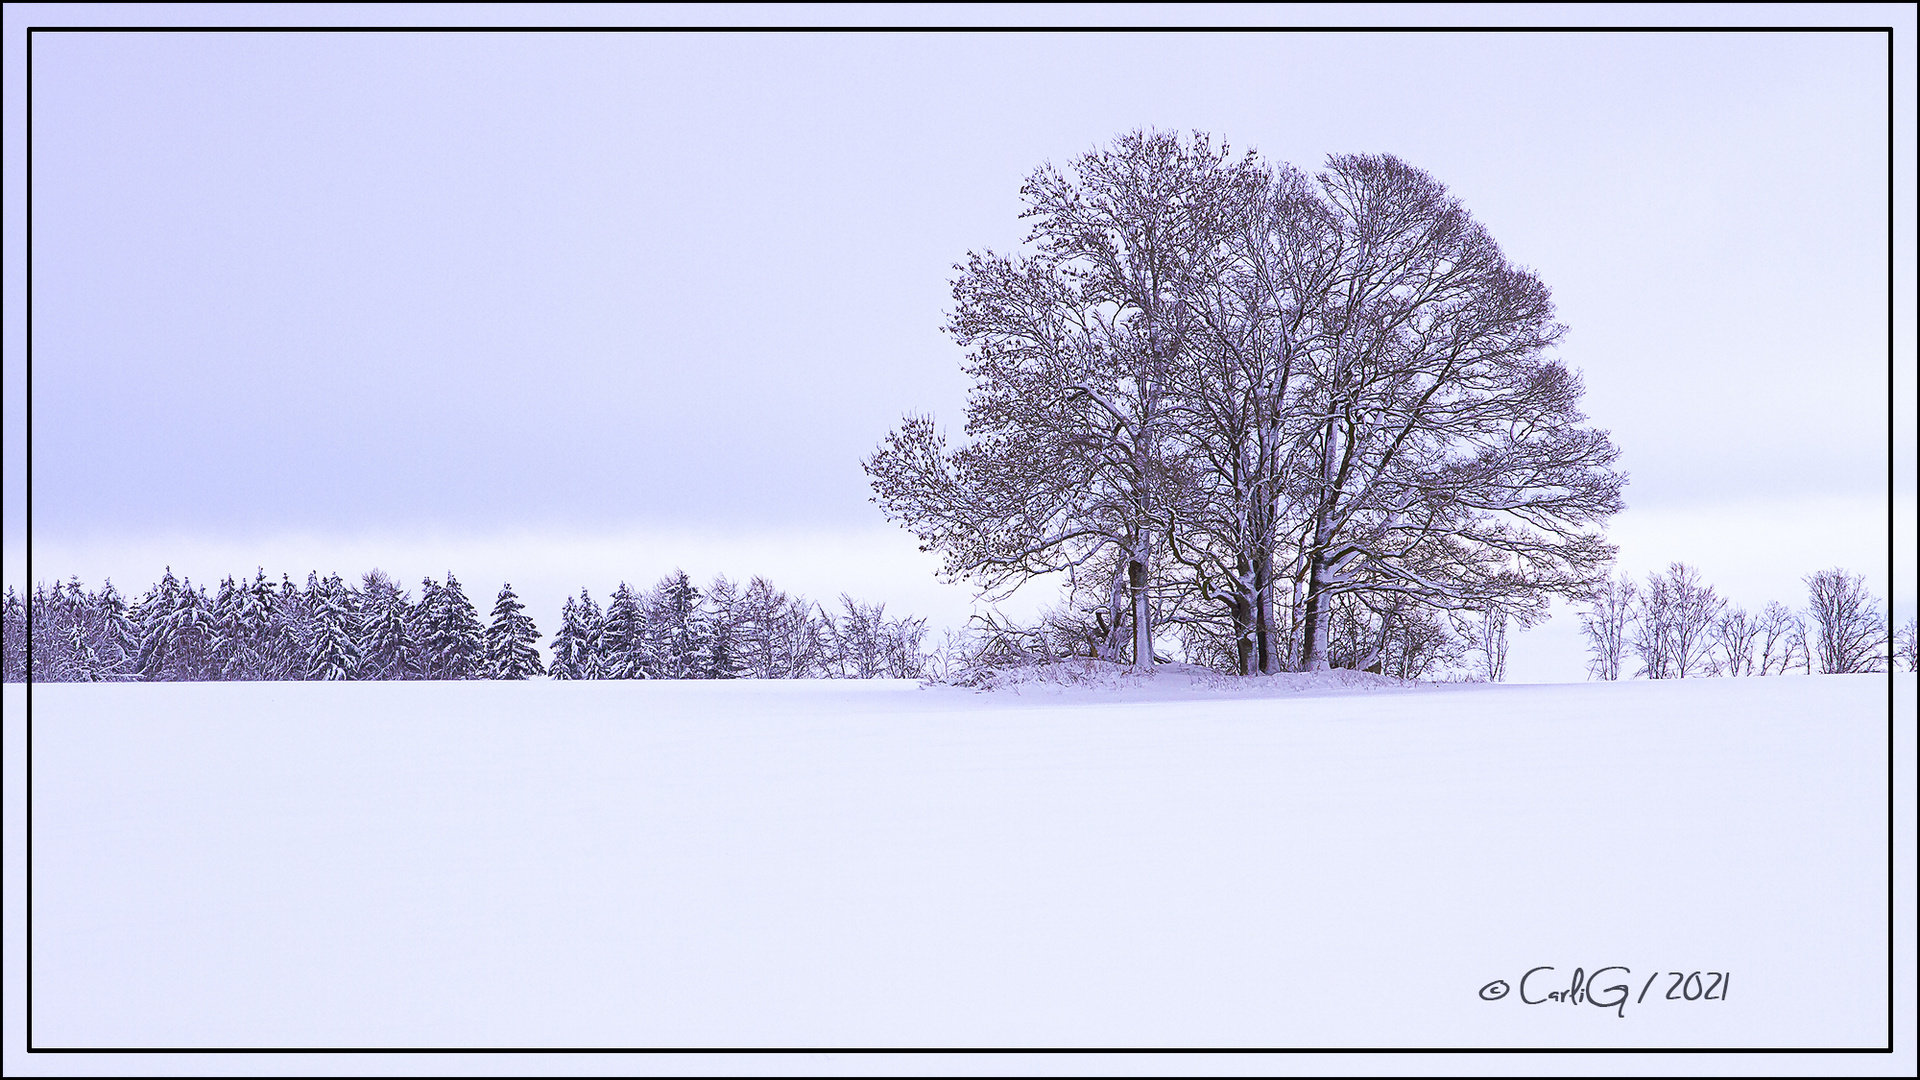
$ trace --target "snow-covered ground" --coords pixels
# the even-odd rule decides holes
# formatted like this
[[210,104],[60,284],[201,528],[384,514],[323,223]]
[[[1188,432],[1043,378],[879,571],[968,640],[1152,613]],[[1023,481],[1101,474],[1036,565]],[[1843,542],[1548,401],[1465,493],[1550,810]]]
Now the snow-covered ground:
[[[1307,1047],[1532,1046],[1880,1046],[1887,1032],[1887,678],[1863,675],[1542,686],[1269,685],[1244,693],[1164,675],[1151,686],[1026,684],[991,693],[899,683],[462,683],[51,685],[34,691],[33,1020],[37,1046]],[[1521,1001],[1523,974],[1534,999],[1604,967],[1593,994],[1625,1006]],[[1910,754],[1914,677],[1900,676],[1898,713]],[[1683,1000],[1720,973],[1725,1000]],[[24,697],[6,687],[10,748]]]

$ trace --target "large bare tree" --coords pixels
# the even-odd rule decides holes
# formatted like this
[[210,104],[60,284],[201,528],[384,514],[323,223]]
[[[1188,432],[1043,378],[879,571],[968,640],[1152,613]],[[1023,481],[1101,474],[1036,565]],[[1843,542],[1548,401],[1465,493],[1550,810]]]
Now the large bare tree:
[[1292,239],[1300,266],[1332,266],[1309,333],[1302,333],[1291,407],[1305,435],[1292,444],[1287,497],[1296,508],[1292,569],[1301,593],[1304,668],[1325,668],[1329,602],[1343,592],[1398,592],[1445,611],[1499,611],[1526,625],[1543,613],[1548,597],[1586,595],[1613,552],[1598,530],[1619,507],[1624,477],[1610,468],[1617,455],[1605,432],[1581,427],[1581,379],[1547,354],[1565,330],[1554,321],[1549,289],[1531,272],[1509,265],[1490,235],[1432,177],[1390,156],[1335,156],[1318,176],[1319,211]]
[[1580,378],[1548,354],[1561,335],[1546,287],[1530,272],[1509,265],[1485,230],[1431,177],[1391,157],[1335,156],[1317,176],[1231,156],[1205,139],[1136,132],[1060,171],[1044,166],[1022,188],[1033,224],[1028,255],[971,254],[954,283],[949,331],[964,346],[973,383],[963,445],[951,449],[931,417],[910,416],[865,463],[880,507],[945,556],[946,571],[997,590],[1062,570],[1105,641],[1097,652],[1118,659],[1122,623],[1131,627],[1133,663],[1149,665],[1157,620],[1182,621],[1184,635],[1244,674],[1329,666],[1330,618],[1344,597],[1379,616],[1376,641],[1439,613],[1527,625],[1554,595],[1585,596],[1612,554],[1599,529],[1620,506],[1616,453],[1605,432],[1582,427]]
[[1224,610],[1230,629],[1233,665],[1244,675],[1285,669],[1293,658],[1291,627],[1278,618],[1275,555],[1283,540],[1286,513],[1283,465],[1290,445],[1302,436],[1292,405],[1300,356],[1320,327],[1314,318],[1338,268],[1322,241],[1324,212],[1310,179],[1289,165],[1249,176],[1226,254],[1213,277],[1198,281],[1188,304],[1202,328],[1175,373],[1179,392],[1173,405],[1196,468],[1184,518],[1170,523],[1170,554],[1187,568],[1205,620]]
[[1130,614],[1132,663],[1143,669],[1153,664],[1154,586],[1166,576],[1159,564],[1169,534],[1165,523],[1190,488],[1175,429],[1173,371],[1200,328],[1187,300],[1217,271],[1253,169],[1207,139],[1135,131],[1104,150],[1081,155],[1064,172],[1049,165],[1036,170],[1021,188],[1031,226],[1029,255],[972,253],[954,283],[949,332],[965,349],[973,386],[967,407],[966,444],[950,450],[930,417],[909,417],[865,463],[880,508],[915,532],[925,549],[943,552],[947,572],[998,590],[1045,573],[1094,574],[1093,589],[1109,599],[1110,655],[1117,658],[1122,610]]

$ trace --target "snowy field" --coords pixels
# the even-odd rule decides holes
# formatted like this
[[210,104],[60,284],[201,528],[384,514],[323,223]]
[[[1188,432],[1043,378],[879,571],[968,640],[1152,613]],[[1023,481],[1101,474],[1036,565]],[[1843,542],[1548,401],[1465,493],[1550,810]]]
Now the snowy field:
[[[1228,693],[1174,678],[1118,690],[1031,685],[989,694],[903,683],[450,683],[47,685],[34,693],[33,1041],[41,1047],[296,1046],[966,1047],[1877,1046],[1886,1038],[1886,677],[1826,676],[1550,686],[1327,687]],[[1521,1001],[1523,974],[1542,966],[1524,989],[1537,999],[1603,967],[1592,994],[1625,1006]],[[1912,753],[1913,676],[1899,676],[1903,750]],[[23,692],[6,687],[10,747],[16,746]],[[1498,978],[1512,990],[1490,1002],[1479,991]]]

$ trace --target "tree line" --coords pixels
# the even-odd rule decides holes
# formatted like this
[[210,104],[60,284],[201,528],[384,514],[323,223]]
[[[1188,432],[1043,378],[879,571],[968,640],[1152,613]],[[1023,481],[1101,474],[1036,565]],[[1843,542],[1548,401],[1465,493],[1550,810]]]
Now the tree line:
[[1676,562],[1664,573],[1651,573],[1643,585],[1624,575],[1597,588],[1580,620],[1592,677],[1611,681],[1637,675],[1651,680],[1708,676],[1764,676],[1794,673],[1857,673],[1917,669],[1915,619],[1890,635],[1877,600],[1867,591],[1864,577],[1836,567],[1807,576],[1808,604],[1797,611],[1775,601],[1752,613],[1720,597],[1695,568]]
[[76,579],[37,588],[25,599],[9,586],[4,601],[4,673],[6,682],[285,680],[422,680],[523,679],[544,674],[560,679],[915,678],[925,669],[925,619],[887,616],[884,605],[863,604],[843,595],[839,612],[783,592],[758,576],[742,587],[719,575],[704,591],[678,570],[648,590],[621,583],[603,608],[586,589],[566,600],[548,660],[537,645],[542,635],[509,584],[503,585],[485,622],[451,571],[440,581],[423,578],[418,598],[376,569],[351,586],[338,575],[309,574],[303,587],[284,575],[276,584],[260,570],[252,581],[225,577],[212,595],[169,570],[137,600],[129,601],[109,581],[93,592]]
[[946,330],[963,348],[971,382],[963,440],[953,445],[931,416],[910,414],[863,463],[880,509],[944,557],[944,572],[1000,597],[1038,575],[1063,575],[1067,605],[1025,643],[1149,667],[1175,646],[1186,660],[1244,674],[1352,666],[1415,676],[1473,655],[1493,678],[1504,663],[1506,629],[1545,617],[1551,597],[1583,598],[1603,577],[1615,551],[1601,533],[1625,484],[1608,433],[1583,425],[1581,378],[1551,354],[1562,335],[1546,284],[1508,261],[1490,235],[1433,177],[1390,155],[1334,155],[1314,174],[1213,145],[1211,138],[1135,131],[1060,168],[1043,164],[1020,189],[1030,230],[1025,253],[972,252],[956,269]]

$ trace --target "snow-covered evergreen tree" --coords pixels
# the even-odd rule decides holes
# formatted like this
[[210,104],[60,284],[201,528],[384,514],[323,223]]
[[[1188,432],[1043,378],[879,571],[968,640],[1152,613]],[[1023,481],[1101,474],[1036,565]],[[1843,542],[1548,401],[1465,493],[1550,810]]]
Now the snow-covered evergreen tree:
[[443,584],[435,584],[429,577],[423,584],[421,643],[426,657],[427,679],[471,679],[484,677],[482,667],[485,657],[484,631],[473,605],[465,596],[456,577],[449,571]]
[[535,643],[541,636],[532,619],[524,614],[524,608],[508,583],[503,585],[492,611],[491,622],[485,633],[486,660],[485,667],[487,679],[522,680],[546,673]]
[[97,654],[82,622],[75,621],[69,623],[64,632],[67,669],[64,673],[66,681],[98,682],[111,678],[107,663]]
[[360,619],[357,637],[362,657],[361,678],[389,680],[418,678],[419,668],[409,595],[380,570],[373,570],[362,578]]
[[53,623],[53,602],[43,584],[35,586],[27,601],[30,673],[30,681],[38,683],[56,681],[54,673],[61,666]]
[[337,572],[308,589],[307,604],[310,624],[305,677],[312,680],[336,681],[354,679],[360,665],[360,655],[354,632],[359,620],[351,595]]
[[168,567],[162,578],[136,606],[133,617],[141,642],[136,667],[140,678],[150,681],[191,681],[218,677],[212,666],[215,633],[210,602],[202,591],[193,587],[190,580],[176,580]]
[[278,588],[257,580],[255,586],[256,597],[270,613],[269,630],[266,640],[271,655],[261,677],[274,680],[297,680],[304,677],[308,618],[306,601],[300,590],[284,572]]
[[94,606],[98,614],[101,630],[101,643],[97,646],[108,663],[114,680],[134,679],[139,648],[138,632],[127,603],[108,578],[95,598]]
[[652,647],[654,677],[676,679],[700,678],[707,648],[699,608],[701,595],[684,571],[677,570],[664,578],[648,596],[646,606],[647,638]]
[[613,595],[605,613],[599,656],[604,678],[631,679],[655,677],[652,652],[650,648],[648,622],[640,596],[623,580]]
[[234,636],[230,674],[223,677],[244,680],[277,680],[290,677],[285,659],[290,650],[285,640],[285,627],[275,614],[276,593],[272,584],[266,579],[263,568],[257,568],[255,579],[236,588],[233,599],[234,609],[231,615],[231,631]]
[[548,671],[553,678],[570,680],[602,678],[601,646],[602,620],[600,610],[587,591],[583,588],[577,601],[569,596],[563,607],[562,624],[551,644],[553,659]]
[[237,680],[249,678],[251,665],[243,625],[248,594],[245,584],[237,584],[229,574],[218,585],[212,606],[213,639],[211,663],[215,678],[222,680]]
[[5,682],[25,682],[27,674],[27,639],[28,631],[26,605],[12,586],[7,586],[2,616],[0,616],[0,662]]

